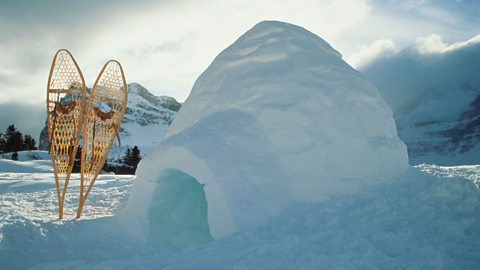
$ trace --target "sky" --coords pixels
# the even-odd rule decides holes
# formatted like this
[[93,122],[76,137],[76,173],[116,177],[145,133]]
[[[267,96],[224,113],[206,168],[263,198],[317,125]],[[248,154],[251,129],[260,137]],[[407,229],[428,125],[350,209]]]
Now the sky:
[[4,131],[8,123],[15,123],[20,130],[37,138],[45,118],[45,93],[49,70],[53,56],[58,49],[65,48],[71,51],[80,66],[88,86],[92,86],[103,64],[110,59],[116,59],[122,64],[128,83],[137,82],[155,94],[172,96],[181,102],[186,99],[196,79],[222,50],[232,43],[242,34],[262,20],[279,20],[299,25],[322,37],[341,53],[346,61],[356,68],[360,68],[380,57],[390,57],[405,49],[414,48],[425,53],[434,50],[440,51],[450,46],[474,39],[480,32],[480,0],[286,0],[280,1],[258,0],[254,1],[238,0],[225,1],[217,0],[172,0],[148,1],[107,0],[103,1],[81,0],[1,0],[0,5],[0,89],[2,96],[0,100],[0,132]]
[[[463,102],[473,105],[476,96],[480,97],[480,34],[466,42],[459,42],[447,45],[441,41],[438,35],[418,39],[417,47],[394,52],[390,49],[385,49],[382,54],[380,49],[376,51],[381,53],[360,68],[361,73],[375,84],[394,114],[396,119],[400,119],[404,116],[417,109],[421,110],[425,118],[429,120],[441,118],[448,114],[452,117],[458,117],[457,109],[462,109],[462,113],[467,111],[467,107],[460,108],[457,106],[465,106]],[[437,106],[436,110],[432,110],[431,106]],[[441,114],[431,115],[441,110]],[[380,48],[387,48],[385,45]]]

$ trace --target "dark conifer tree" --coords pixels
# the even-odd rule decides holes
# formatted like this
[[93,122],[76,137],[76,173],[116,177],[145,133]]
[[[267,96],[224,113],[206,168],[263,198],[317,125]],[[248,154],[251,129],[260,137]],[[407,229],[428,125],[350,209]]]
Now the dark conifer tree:
[[35,139],[31,136],[27,134],[25,134],[23,140],[23,149],[21,150],[34,150],[36,149],[35,145],[36,143]]
[[5,151],[6,143],[4,134],[2,133],[0,133],[0,153],[6,152]]
[[22,133],[21,133],[15,128],[13,124],[7,128],[5,136],[5,141],[6,146],[5,148],[5,152],[12,152],[21,151],[23,148],[23,138]]
[[131,165],[132,156],[132,152],[131,148],[127,146],[127,149],[125,153],[124,163],[128,165]]
[[80,145],[78,145],[76,154],[74,158],[74,165],[72,171],[72,172],[76,173],[80,173],[81,167],[81,158],[82,146]]
[[131,164],[128,164],[134,167],[136,169],[137,166],[141,159],[140,151],[138,147],[136,146],[134,146],[131,152]]

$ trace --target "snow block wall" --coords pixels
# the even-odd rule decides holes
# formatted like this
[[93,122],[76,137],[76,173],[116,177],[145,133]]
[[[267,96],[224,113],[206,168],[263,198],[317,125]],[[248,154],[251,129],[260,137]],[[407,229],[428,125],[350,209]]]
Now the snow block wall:
[[[409,166],[405,144],[398,138],[392,113],[373,85],[341,59],[341,55],[322,39],[301,27],[281,22],[265,21],[256,25],[217,56],[209,67],[197,80],[190,94],[167,132],[166,140],[152,154],[141,161],[128,203],[121,217],[127,231],[148,241],[154,235],[173,234],[183,235],[158,217],[180,223],[189,223],[198,213],[188,207],[175,207],[175,199],[180,205],[186,200],[180,192],[172,192],[173,201],[163,198],[168,195],[158,189],[171,190],[182,188],[172,178],[172,170],[201,185],[203,189],[196,189],[197,195],[188,197],[202,205],[203,195],[207,204],[206,218],[209,232],[187,228],[185,233],[198,233],[198,243],[211,237],[219,238],[233,232],[264,224],[292,202],[318,202],[336,195],[344,195],[359,191],[364,187],[403,171]],[[193,240],[188,243],[178,242],[180,246],[197,242]],[[153,204],[158,211],[151,211]],[[153,231],[165,231],[157,234]]]

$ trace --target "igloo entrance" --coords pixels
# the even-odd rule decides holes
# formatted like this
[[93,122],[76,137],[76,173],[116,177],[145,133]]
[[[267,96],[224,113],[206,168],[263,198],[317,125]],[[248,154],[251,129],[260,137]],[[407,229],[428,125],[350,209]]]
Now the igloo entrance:
[[149,225],[147,230],[148,242],[154,246],[165,246],[177,248],[194,244],[204,243],[213,239],[210,233],[207,216],[208,210],[207,202],[203,186],[193,177],[179,170],[173,169],[164,169],[158,176],[156,180],[157,185],[152,195],[152,202],[148,209],[148,213]]

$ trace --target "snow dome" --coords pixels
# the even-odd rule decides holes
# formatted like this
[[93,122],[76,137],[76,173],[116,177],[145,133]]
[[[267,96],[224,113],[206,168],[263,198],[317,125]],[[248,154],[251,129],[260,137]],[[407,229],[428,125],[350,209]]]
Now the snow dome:
[[265,223],[292,202],[318,202],[336,195],[344,195],[359,191],[364,187],[403,171],[408,165],[406,147],[398,137],[392,113],[374,86],[359,73],[342,60],[341,55],[322,39],[301,27],[281,22],[265,21],[256,25],[218,55],[207,69],[196,81],[190,94],[169,129],[165,140],[152,154],[141,161],[128,203],[122,215],[122,223],[128,231],[147,240],[177,247],[202,242]]

